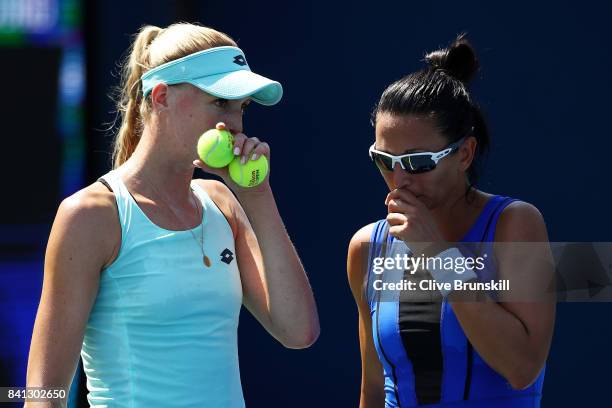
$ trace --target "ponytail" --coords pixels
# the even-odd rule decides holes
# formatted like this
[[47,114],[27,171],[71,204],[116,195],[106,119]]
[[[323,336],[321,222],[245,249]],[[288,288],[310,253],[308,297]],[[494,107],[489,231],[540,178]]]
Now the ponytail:
[[142,93],[140,78],[144,72],[149,69],[149,46],[163,29],[149,25],[141,28],[134,41],[129,54],[123,66],[120,95],[117,105],[118,111],[121,115],[121,125],[114,145],[113,158],[113,169],[117,168],[129,158],[135,149],[142,133],[142,115],[141,111]]

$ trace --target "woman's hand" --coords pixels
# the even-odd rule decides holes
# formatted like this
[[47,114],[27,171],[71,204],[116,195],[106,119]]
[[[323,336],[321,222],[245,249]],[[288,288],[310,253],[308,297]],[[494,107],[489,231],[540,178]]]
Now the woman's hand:
[[431,243],[436,243],[442,241],[443,239],[433,218],[428,208],[409,191],[404,188],[397,188],[389,193],[384,201],[388,208],[388,214],[386,218],[390,226],[389,233],[396,238],[401,240],[416,253],[423,249]]
[[[262,183],[255,187],[246,188],[238,185],[229,176],[228,167],[220,168],[212,168],[199,159],[193,162],[194,166],[201,168],[205,172],[221,177],[228,186],[237,193],[240,192],[258,192],[263,191],[269,188],[270,158],[270,148],[268,144],[255,137],[248,138],[244,133],[233,134],[234,142],[234,156],[240,157],[241,163],[245,163],[249,160],[255,160],[262,156],[266,156],[269,164],[268,173]],[[220,130],[226,130],[224,122],[219,122],[215,127]]]

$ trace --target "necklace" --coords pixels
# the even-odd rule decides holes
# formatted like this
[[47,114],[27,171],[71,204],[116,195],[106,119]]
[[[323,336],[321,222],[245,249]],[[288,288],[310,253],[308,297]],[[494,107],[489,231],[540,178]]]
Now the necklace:
[[[201,240],[198,239],[191,229],[188,230],[198,245],[202,254],[202,261],[206,267],[211,267],[211,261],[205,253],[204,248],[204,209],[202,203],[202,211],[200,214],[200,207],[198,206],[196,197],[197,195],[192,187],[190,186],[191,195],[195,205],[201,224]],[[165,200],[161,199],[161,195],[157,190],[152,183],[148,183],[159,197],[161,201],[165,204],[172,213],[176,219],[180,221],[180,219],[176,213],[171,206],[166,203]]]
[[[211,261],[207,256],[204,251],[204,241],[203,232],[204,228],[203,207],[202,208],[202,213],[200,213],[199,208],[197,201],[193,198],[201,223],[201,240],[198,240],[196,236],[190,228],[189,231],[193,237],[199,245],[202,255],[203,262],[206,267],[211,267]],[[194,190],[191,187],[192,197],[196,195]]]

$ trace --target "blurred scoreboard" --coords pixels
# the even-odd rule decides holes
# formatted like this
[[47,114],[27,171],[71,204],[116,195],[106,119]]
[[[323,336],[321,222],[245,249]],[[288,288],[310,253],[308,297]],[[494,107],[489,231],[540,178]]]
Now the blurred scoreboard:
[[81,2],[76,0],[0,0],[0,81],[3,91],[0,97],[1,136],[0,177],[0,246],[41,245],[40,238],[45,238],[59,202],[66,196],[81,188],[84,180],[84,131],[85,73],[84,41],[82,27]]

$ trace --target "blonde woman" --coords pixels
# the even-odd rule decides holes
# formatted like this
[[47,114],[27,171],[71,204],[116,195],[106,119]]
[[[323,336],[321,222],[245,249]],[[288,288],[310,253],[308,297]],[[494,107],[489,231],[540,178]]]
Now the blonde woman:
[[[251,72],[243,53],[228,35],[200,25],[179,23],[164,29],[145,25],[137,35],[124,69],[120,106],[122,121],[115,144],[113,169],[91,185],[64,200],[59,207],[47,245],[42,295],[34,328],[27,373],[27,386],[69,386],[80,354],[87,377],[88,399],[91,406],[128,407],[244,407],[238,364],[237,333],[239,311],[243,304],[278,341],[288,348],[306,348],[318,338],[319,326],[314,299],[303,267],[282,223],[268,179],[255,188],[244,189],[231,182],[225,169],[211,169],[197,159],[196,146],[199,135],[214,126],[224,127],[235,135],[235,154],[247,160],[270,155],[269,144],[243,134],[242,112],[251,101],[273,106],[282,96],[281,84]],[[222,177],[227,185],[211,180],[192,179],[194,165]]]

